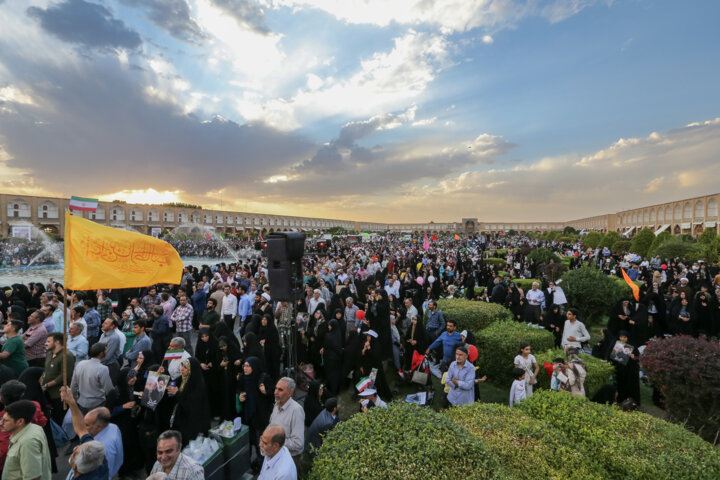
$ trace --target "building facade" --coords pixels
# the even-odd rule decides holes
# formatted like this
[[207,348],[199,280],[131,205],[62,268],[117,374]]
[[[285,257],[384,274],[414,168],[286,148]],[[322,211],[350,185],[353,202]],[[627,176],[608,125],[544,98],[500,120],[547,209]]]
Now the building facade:
[[[520,232],[541,232],[561,230],[568,226],[583,231],[617,231],[630,236],[645,227],[651,228],[657,233],[668,231],[676,235],[687,233],[696,235],[709,228],[718,229],[718,204],[720,193],[563,222],[487,222],[465,217],[458,222],[397,223],[361,222],[346,220],[254,213],[173,206],[133,204],[121,202],[99,202],[96,212],[74,212],[103,225],[133,230],[150,235],[156,235],[164,231],[181,231],[192,235],[214,233],[225,235],[246,234],[252,231],[264,234],[282,231],[322,231],[335,227],[364,232],[427,233],[498,233],[513,230]],[[64,214],[69,204],[69,199],[53,197],[29,196],[0,193],[0,238],[31,235],[34,239],[39,232],[52,233],[61,236],[64,229]]]

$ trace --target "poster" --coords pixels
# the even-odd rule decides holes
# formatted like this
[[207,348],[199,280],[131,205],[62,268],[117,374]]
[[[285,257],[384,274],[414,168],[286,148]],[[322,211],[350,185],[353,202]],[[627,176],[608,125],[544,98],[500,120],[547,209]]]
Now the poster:
[[141,405],[149,408],[153,410],[157,407],[157,405],[162,398],[166,388],[170,379],[169,375],[160,374],[156,371],[149,371],[145,387],[142,396]]
[[160,227],[155,227],[151,228],[151,236],[155,238],[159,238],[160,234],[162,230]]
[[31,226],[12,226],[11,236],[15,238],[24,238],[30,241],[31,239]]

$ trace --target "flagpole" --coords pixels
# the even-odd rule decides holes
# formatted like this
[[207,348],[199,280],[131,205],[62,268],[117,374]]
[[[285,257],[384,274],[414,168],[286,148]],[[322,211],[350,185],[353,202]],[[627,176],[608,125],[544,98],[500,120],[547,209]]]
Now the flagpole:
[[[68,347],[67,340],[68,324],[67,315],[68,291],[63,288],[63,345],[62,372],[62,376],[63,386],[67,388],[67,353]],[[64,408],[67,409],[68,405],[64,403]]]

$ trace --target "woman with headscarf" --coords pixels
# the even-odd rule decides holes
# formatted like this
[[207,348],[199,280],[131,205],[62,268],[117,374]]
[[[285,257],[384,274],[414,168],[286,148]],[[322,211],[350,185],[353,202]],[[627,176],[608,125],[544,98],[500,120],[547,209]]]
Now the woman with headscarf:
[[243,342],[244,348],[243,352],[246,359],[250,357],[256,357],[260,363],[261,368],[263,372],[266,372],[265,355],[262,347],[258,340],[257,335],[253,332],[247,332],[243,338]]
[[198,335],[198,339],[195,348],[195,357],[199,362],[207,389],[213,417],[218,418],[221,416],[220,396],[222,379],[221,377],[219,353],[219,347],[216,338],[210,332],[209,328],[200,328]]
[[324,312],[321,308],[317,308],[313,315],[311,316],[306,334],[308,338],[308,355],[310,360],[313,365],[316,376],[322,376],[324,370],[320,350],[323,346],[325,334],[327,333],[327,323]]
[[392,343],[390,313],[390,306],[387,292],[383,289],[378,289],[375,291],[376,301],[371,309],[372,313],[370,320],[370,328],[377,332],[380,345],[380,356],[381,361],[392,359]]
[[167,394],[174,395],[175,405],[170,420],[170,427],[181,432],[183,441],[183,447],[187,445],[189,441],[194,439],[201,433],[205,433],[209,430],[211,422],[208,396],[199,361],[193,357],[189,357],[181,362],[181,371],[180,386],[167,386]]
[[217,342],[219,350],[218,356],[220,375],[220,389],[219,394],[220,416],[222,420],[233,420],[236,416],[235,394],[238,372],[242,372],[242,355],[238,347],[226,337],[220,337]]
[[622,345],[624,350],[624,355],[612,355],[610,358],[616,369],[617,388],[618,394],[617,399],[618,405],[630,397],[639,406],[641,401],[640,394],[638,352],[633,345],[629,343],[628,332],[622,329],[618,336],[618,343]]
[[365,332],[366,338],[361,353],[360,367],[361,371],[361,376],[365,377],[370,375],[373,369],[376,369],[376,376],[374,384],[380,398],[392,399],[392,395],[386,380],[383,365],[383,355],[378,338],[378,334],[373,330],[369,330]]
[[264,350],[264,355],[267,372],[274,382],[280,379],[280,364],[282,352],[280,344],[279,334],[273,318],[271,314],[267,313],[262,316],[259,336],[259,340]]
[[420,355],[424,355],[428,345],[427,334],[421,320],[417,316],[413,316],[411,323],[404,341],[404,353],[403,366],[404,370],[411,370],[412,364],[412,360],[414,352],[418,352]]
[[351,378],[345,381],[346,385],[349,381],[353,386],[359,378],[359,373],[361,354],[364,342],[364,336],[359,333],[357,329],[352,329],[349,333],[345,345],[343,355],[343,378],[346,379],[349,375]]
[[341,335],[341,341],[345,339],[347,335],[347,324],[344,318],[344,308],[338,308],[333,311],[333,319],[337,321],[338,325]]
[[238,351],[241,349],[239,341],[237,337],[230,329],[225,322],[217,322],[216,326],[213,332],[216,339],[221,339],[219,338],[225,337],[229,343],[233,343]]
[[325,367],[325,379],[331,396],[337,396],[340,389],[343,376],[343,361],[342,335],[337,319],[332,319],[328,324],[328,331],[325,336],[323,346],[321,349]]
[[602,337],[600,341],[592,348],[592,356],[593,356],[602,360],[608,360],[611,352],[616,342],[614,336],[610,333],[609,329],[606,328],[602,330]]
[[323,398],[324,394],[324,387],[321,382],[314,380],[309,383],[308,391],[304,401],[303,407],[305,415],[305,426],[309,427],[317,416],[323,409],[324,402]]
[[261,459],[259,448],[259,437],[268,425],[273,406],[274,390],[274,383],[268,374],[263,371],[260,361],[257,357],[250,356],[246,358],[242,366],[242,373],[238,374],[237,387],[237,401],[240,415],[244,424],[249,425],[250,445],[256,448],[256,458]]

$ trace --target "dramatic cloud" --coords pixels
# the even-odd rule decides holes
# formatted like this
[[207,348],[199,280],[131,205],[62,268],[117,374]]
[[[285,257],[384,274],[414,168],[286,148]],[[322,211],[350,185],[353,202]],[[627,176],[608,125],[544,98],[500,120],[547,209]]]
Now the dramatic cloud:
[[49,33],[66,42],[77,44],[93,49],[121,48],[136,49],[143,43],[139,34],[128,27],[121,21],[114,18],[112,12],[107,8],[101,5],[80,0],[68,0],[62,3],[44,9],[37,7],[29,7],[26,14],[39,21],[42,28]]
[[125,4],[142,9],[147,12],[148,18],[155,24],[175,37],[183,40],[192,41],[197,41],[203,37],[201,29],[194,19],[191,16],[189,3],[185,0],[120,0]]
[[264,12],[257,3],[252,0],[211,0],[213,4],[235,19],[235,20],[241,28],[248,28],[258,33],[266,34],[270,32],[267,26]]
[[445,33],[469,31],[479,27],[494,31],[513,26],[522,19],[531,16],[541,16],[552,22],[561,21],[577,13],[588,6],[594,4],[597,0],[550,0],[546,2],[539,2],[532,0],[410,0],[391,2],[384,0],[346,0],[339,2],[335,0],[274,0],[274,4],[280,6],[305,7],[323,10],[343,21],[358,24],[371,24],[385,27],[393,23],[413,25],[425,24],[436,25]]

